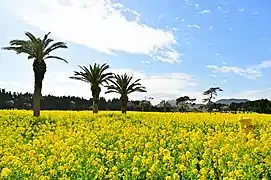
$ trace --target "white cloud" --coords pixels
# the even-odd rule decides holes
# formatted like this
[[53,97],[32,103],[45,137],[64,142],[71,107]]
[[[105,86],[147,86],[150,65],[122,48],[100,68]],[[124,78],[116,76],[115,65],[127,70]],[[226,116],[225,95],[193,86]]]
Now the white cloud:
[[199,10],[200,6],[199,4],[195,4],[194,6],[197,10],[198,8]]
[[254,12],[250,15],[255,16],[256,16],[260,13],[258,12]]
[[[172,73],[164,74],[148,75],[142,72],[131,69],[111,69],[111,71],[115,73],[120,74],[126,73],[133,76],[135,80],[139,78],[141,79],[141,84],[147,87],[147,93],[135,93],[130,95],[129,98],[135,100],[139,100],[144,98],[145,96],[154,98],[153,103],[158,103],[162,100],[166,100],[175,99],[180,96],[185,92],[189,95],[197,92],[189,92],[188,89],[193,87],[196,85],[193,77],[189,75],[182,73]],[[90,85],[86,83],[68,78],[73,75],[73,70],[79,70],[78,68],[74,69],[70,67],[60,72],[54,72],[48,71],[45,76],[43,84],[43,95],[51,94],[58,96],[68,95],[82,97],[87,98],[91,98],[91,94]],[[9,91],[22,92],[33,92],[33,77],[30,77],[26,79],[20,79],[20,86],[10,83],[3,84],[1,87],[5,88]],[[119,94],[110,94],[104,95],[105,89],[106,88],[102,88],[101,96],[102,96],[108,99],[115,97],[119,98]]]
[[145,60],[141,62],[144,64],[148,64],[146,65],[150,64],[150,61]]
[[195,28],[200,29],[200,26],[196,24],[188,24],[188,28]]
[[185,4],[189,6],[194,5],[191,3],[189,3],[189,0],[184,0]]
[[208,45],[212,46],[213,44],[214,43],[211,42],[207,43]]
[[[204,67],[206,67],[213,70],[214,73],[232,73],[236,75],[239,75],[246,78],[251,79],[256,79],[262,76],[262,69],[271,68],[271,60],[269,61],[264,61],[259,64],[252,66],[248,68],[239,67],[235,66],[221,66],[221,67],[214,65],[208,65]],[[225,65],[227,64],[223,62],[223,65]]]
[[214,27],[213,26],[209,26],[209,29],[207,30],[211,31]]
[[271,99],[271,88],[267,88],[263,89],[249,90],[241,92],[234,95],[234,97],[239,98],[252,100],[265,99]]
[[250,79],[255,79],[261,76],[261,72],[259,70],[255,69],[248,68],[244,68],[233,66],[223,66],[219,67],[214,65],[209,65],[205,67],[209,68],[214,70],[212,71],[215,73],[219,72],[222,73],[231,73],[242,76],[243,77]]
[[246,10],[243,8],[238,9],[239,12],[244,12]]
[[165,15],[164,14],[160,14],[157,19],[157,21],[159,21],[163,19],[164,19]]
[[264,61],[258,65],[258,68],[261,69],[270,68],[271,66],[271,61]]
[[212,12],[211,11],[207,9],[205,9],[203,10],[197,13],[199,13],[200,14],[204,14]]
[[[141,24],[140,21],[141,14],[135,11],[125,7],[119,3],[114,3],[109,0],[64,0],[60,1],[52,0],[25,0],[21,2],[15,0],[11,0],[9,9],[14,11],[16,13],[29,24],[44,31],[51,31],[53,35],[59,38],[79,44],[85,45],[95,50],[109,54],[114,54],[114,51],[121,51],[133,54],[143,54],[151,56],[158,60],[164,59],[164,61],[172,63],[179,62],[179,58],[178,51],[171,46],[178,44],[172,31],[163,29],[153,28],[145,24]],[[171,56],[172,52],[174,52],[175,56]]]

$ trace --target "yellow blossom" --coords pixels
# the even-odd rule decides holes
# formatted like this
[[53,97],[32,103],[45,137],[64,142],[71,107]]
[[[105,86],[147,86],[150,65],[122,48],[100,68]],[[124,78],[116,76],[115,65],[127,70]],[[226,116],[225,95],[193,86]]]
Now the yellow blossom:
[[6,177],[10,175],[12,171],[10,170],[12,169],[7,168],[3,168],[1,172],[1,176],[4,177]]

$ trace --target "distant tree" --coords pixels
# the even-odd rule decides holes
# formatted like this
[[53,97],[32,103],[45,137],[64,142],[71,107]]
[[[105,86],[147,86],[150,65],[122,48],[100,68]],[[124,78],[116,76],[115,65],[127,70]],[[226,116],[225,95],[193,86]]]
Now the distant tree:
[[41,116],[40,115],[40,103],[41,99],[42,83],[47,69],[46,65],[45,60],[50,59],[55,59],[63,61],[67,63],[68,63],[66,60],[60,57],[56,56],[52,56],[51,53],[57,49],[63,48],[67,48],[66,44],[63,42],[57,42],[50,45],[54,40],[50,38],[49,37],[50,32],[45,35],[43,39],[35,37],[34,35],[29,32],[24,33],[30,39],[28,40],[13,40],[9,42],[10,46],[8,47],[4,47],[3,50],[9,50],[14,51],[18,54],[24,53],[23,54],[28,54],[28,59],[32,59],[34,60],[33,64],[34,78],[35,76],[34,87],[33,109],[35,117]]
[[74,101],[70,101],[70,109],[73,110],[76,108],[76,103]]
[[135,110],[136,108],[136,104],[134,102],[130,101],[127,103],[127,110]]
[[14,108],[15,106],[15,104],[13,100],[8,100],[4,102],[6,103],[5,104],[8,109]]
[[219,87],[211,87],[211,88],[207,90],[202,94],[208,97],[204,99],[203,100],[204,103],[208,102],[207,103],[208,111],[212,110],[211,109],[212,99],[215,99],[215,96],[217,96],[218,91],[224,91]]
[[158,104],[162,105],[163,111],[166,112],[170,111],[171,107],[171,104],[167,101],[163,100]]
[[186,96],[182,96],[184,97],[180,97],[176,99],[176,104],[178,105],[179,111],[184,112],[188,110],[189,110],[189,108],[188,104],[191,104],[191,106],[194,106],[194,101],[196,101],[196,98],[190,99],[190,97]]
[[140,84],[139,81],[142,79],[138,79],[133,82],[132,83],[133,76],[129,76],[125,73],[126,74],[118,75],[115,74],[112,79],[108,80],[112,83],[111,84],[106,86],[108,90],[107,89],[106,94],[109,93],[117,93],[121,95],[120,99],[121,101],[121,106],[122,106],[121,110],[123,114],[126,114],[128,99],[129,101],[128,95],[134,92],[147,92],[145,87]]
[[143,111],[147,110],[147,112],[150,108],[151,107],[151,103],[150,102],[146,100],[142,100],[142,102],[141,100],[139,105],[142,112]]
[[108,84],[108,81],[113,77],[111,72],[105,73],[105,71],[109,69],[109,65],[105,64],[100,65],[96,63],[92,66],[93,65],[89,65],[89,68],[88,68],[84,66],[78,66],[83,70],[81,71],[74,71],[74,76],[69,78],[79,80],[90,84],[91,86],[92,95],[93,99],[93,103],[92,110],[93,108],[93,113],[98,113],[99,108],[99,104],[98,106],[100,96],[101,88],[100,86],[104,86],[105,83]]

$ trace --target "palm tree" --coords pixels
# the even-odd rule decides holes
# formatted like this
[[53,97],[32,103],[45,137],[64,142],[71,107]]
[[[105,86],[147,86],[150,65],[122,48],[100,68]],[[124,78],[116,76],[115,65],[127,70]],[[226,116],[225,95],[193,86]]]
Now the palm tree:
[[121,101],[121,110],[123,114],[126,114],[128,99],[129,101],[128,96],[129,94],[135,92],[147,92],[145,87],[140,84],[139,81],[142,79],[138,79],[133,82],[132,83],[133,76],[129,76],[125,73],[126,74],[118,75],[114,74],[113,78],[111,80],[110,78],[111,85],[108,85],[106,86],[108,90],[109,91],[105,92],[106,94],[109,93],[117,93],[121,95],[120,99]]
[[60,57],[56,56],[52,56],[51,54],[54,50],[62,48],[67,48],[66,44],[63,42],[56,42],[52,44],[51,44],[54,40],[50,38],[49,39],[50,32],[46,34],[45,35],[43,39],[35,37],[34,35],[29,32],[25,32],[25,35],[30,39],[26,40],[14,40],[10,41],[9,45],[11,46],[2,48],[4,50],[9,50],[14,51],[18,54],[24,53],[23,54],[28,54],[28,59],[33,59],[34,83],[34,87],[33,106],[34,116],[38,117],[39,115],[40,117],[40,103],[42,87],[42,82],[44,78],[46,71],[46,65],[45,60],[50,59],[55,59],[63,61],[67,63],[68,63],[66,60]]
[[93,105],[92,110],[93,108],[93,113],[98,113],[98,108],[99,98],[101,90],[100,85],[104,86],[104,83],[108,84],[108,79],[109,81],[111,77],[112,78],[113,73],[109,72],[110,73],[105,73],[106,70],[109,69],[109,65],[108,65],[105,63],[100,66],[100,65],[96,63],[92,66],[93,65],[89,65],[89,70],[87,67],[83,66],[78,66],[83,70],[78,72],[76,71],[74,71],[74,76],[69,78],[73,79],[78,80],[89,83],[91,86],[92,95],[93,99]]

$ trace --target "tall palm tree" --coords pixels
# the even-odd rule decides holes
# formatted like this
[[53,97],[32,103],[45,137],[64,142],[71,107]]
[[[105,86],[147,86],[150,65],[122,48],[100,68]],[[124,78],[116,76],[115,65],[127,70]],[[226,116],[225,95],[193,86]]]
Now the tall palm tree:
[[120,99],[121,101],[121,106],[122,106],[121,110],[123,114],[126,114],[128,99],[129,101],[128,96],[129,94],[135,92],[147,92],[145,87],[140,84],[139,81],[142,79],[138,79],[133,82],[132,83],[133,76],[129,76],[125,73],[126,74],[118,75],[114,74],[113,78],[111,80],[110,78],[111,85],[108,85],[106,86],[108,90],[109,91],[105,92],[106,94],[109,93],[117,93],[121,95]]
[[66,60],[60,57],[56,56],[52,56],[51,53],[57,49],[63,48],[67,48],[66,44],[63,42],[54,42],[54,40],[50,38],[49,39],[50,32],[46,34],[45,35],[43,39],[36,37],[31,33],[29,32],[25,32],[25,34],[28,38],[28,40],[14,40],[10,41],[9,45],[11,46],[2,48],[4,50],[9,50],[14,51],[18,54],[27,54],[28,58],[29,59],[33,59],[34,83],[33,107],[34,115],[36,117],[40,116],[40,103],[42,87],[42,83],[46,72],[46,65],[45,60],[50,59],[55,59],[63,61],[67,63],[68,63]]
[[87,67],[83,66],[78,66],[83,70],[78,72],[76,71],[74,71],[74,76],[69,78],[73,79],[78,80],[89,83],[91,86],[92,95],[93,99],[93,113],[98,113],[98,108],[99,98],[101,90],[100,85],[104,86],[104,83],[108,84],[108,79],[109,81],[111,77],[112,78],[113,73],[109,72],[110,73],[105,73],[106,70],[109,69],[109,65],[108,65],[105,63],[101,65],[100,65],[96,63],[92,66],[93,65],[89,65],[89,70]]

